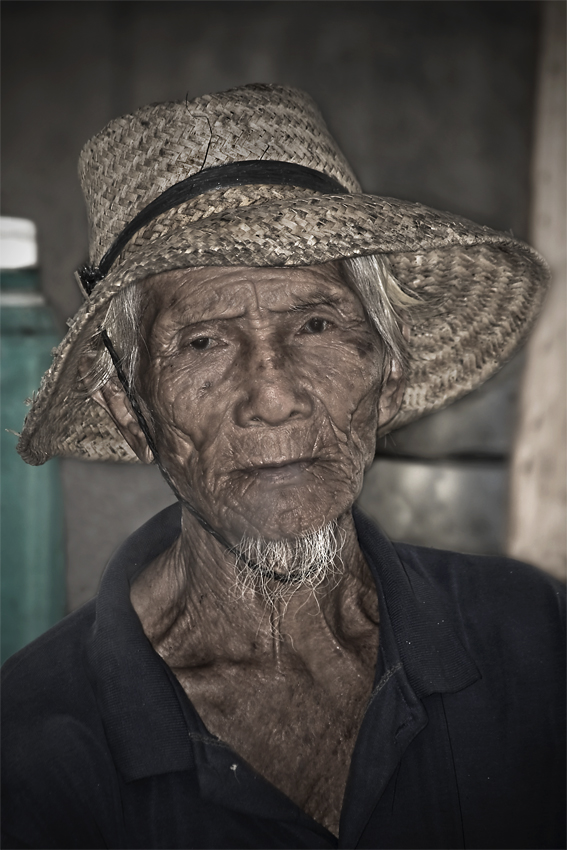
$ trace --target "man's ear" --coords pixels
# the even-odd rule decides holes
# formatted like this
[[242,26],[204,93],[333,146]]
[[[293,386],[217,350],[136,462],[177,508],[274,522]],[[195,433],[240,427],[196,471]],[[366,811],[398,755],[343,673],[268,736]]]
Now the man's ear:
[[[102,387],[89,393],[92,399],[98,404],[110,415],[121,434],[140,460],[144,463],[149,464],[153,462],[154,458],[122,386],[116,376],[108,380]],[[89,372],[87,362],[81,361],[78,371],[86,387],[87,385],[86,377]]]
[[[394,358],[390,358],[387,370],[385,372],[380,395],[378,409],[378,432],[396,415],[400,408],[402,402],[406,384],[404,372],[401,362]],[[404,321],[401,327],[402,334],[406,341],[409,342],[411,333],[409,324]]]
[[378,429],[382,428],[396,415],[400,408],[402,401],[405,388],[405,380],[402,365],[397,359],[391,358],[386,370],[382,384],[378,405]]

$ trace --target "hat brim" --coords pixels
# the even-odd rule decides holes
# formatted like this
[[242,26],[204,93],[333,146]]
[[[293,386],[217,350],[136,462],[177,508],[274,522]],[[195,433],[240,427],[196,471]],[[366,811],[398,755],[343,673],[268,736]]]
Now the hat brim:
[[393,272],[404,289],[418,295],[424,305],[435,304],[435,310],[418,311],[411,327],[410,361],[401,411],[380,431],[380,436],[448,404],[479,386],[508,360],[527,336],[539,311],[550,273],[544,261],[532,248],[510,236],[455,216],[414,203],[367,195],[297,195],[293,198],[281,198],[213,212],[197,219],[191,209],[180,207],[160,216],[136,235],[73,319],[27,415],[17,449],[25,461],[37,466],[54,456],[130,462],[139,461],[103,409],[86,394],[78,373],[78,361],[86,339],[94,334],[111,300],[121,288],[163,271],[198,266],[297,266],[318,264],[349,257],[378,253],[387,254]]

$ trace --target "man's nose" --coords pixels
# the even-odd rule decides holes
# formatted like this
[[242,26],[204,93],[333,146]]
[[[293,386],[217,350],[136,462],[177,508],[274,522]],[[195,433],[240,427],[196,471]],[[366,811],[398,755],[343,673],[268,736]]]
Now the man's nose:
[[236,418],[238,426],[245,427],[261,424],[272,426],[282,425],[292,419],[308,418],[313,410],[312,401],[308,393],[301,385],[292,363],[284,354],[258,347],[243,365],[243,396],[237,405]]

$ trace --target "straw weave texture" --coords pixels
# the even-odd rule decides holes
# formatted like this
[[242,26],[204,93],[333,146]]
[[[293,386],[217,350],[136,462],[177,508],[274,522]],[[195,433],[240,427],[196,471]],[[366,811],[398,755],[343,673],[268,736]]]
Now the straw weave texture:
[[548,272],[544,261],[530,247],[505,234],[417,204],[362,194],[350,167],[332,139],[313,101],[303,92],[279,86],[256,85],[180,103],[155,104],[113,121],[86,145],[80,157],[79,171],[89,214],[91,263],[97,263],[119,233],[146,205],[171,186],[207,167],[252,159],[282,160],[314,168],[338,180],[351,194],[327,195],[293,187],[259,185],[220,189],[202,195],[158,216],[131,239],[112,267],[76,315],[27,416],[18,449],[25,461],[39,465],[54,455],[135,462],[136,458],[105,412],[85,394],[77,372],[78,358],[86,340],[95,334],[112,298],[121,288],[168,269],[207,265],[279,266],[308,265],[378,252],[388,256],[392,271],[402,285],[436,307],[425,321],[417,318],[411,329],[411,361],[401,411],[382,433],[442,407],[478,386],[509,359],[530,330],[543,299]]

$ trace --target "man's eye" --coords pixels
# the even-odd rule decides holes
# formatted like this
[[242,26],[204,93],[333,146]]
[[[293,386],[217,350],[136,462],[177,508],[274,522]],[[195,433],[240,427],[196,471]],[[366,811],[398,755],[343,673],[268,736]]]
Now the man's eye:
[[195,339],[190,342],[190,346],[194,349],[199,350],[204,350],[210,347],[212,340],[210,337],[200,337]]
[[330,324],[328,320],[318,317],[314,317],[307,322],[303,327],[303,332],[310,334],[319,334],[323,332],[329,328]]

